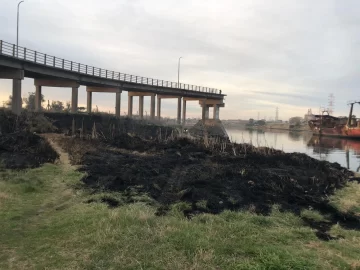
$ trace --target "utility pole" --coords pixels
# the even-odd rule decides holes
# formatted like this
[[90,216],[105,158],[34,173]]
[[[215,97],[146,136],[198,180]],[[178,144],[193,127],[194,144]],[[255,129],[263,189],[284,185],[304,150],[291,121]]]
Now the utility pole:
[[16,47],[17,45],[17,50],[16,57],[18,57],[18,47],[19,31],[19,12],[20,4],[24,2],[25,1],[21,1],[18,3],[17,10],[17,42]]
[[180,70],[180,61],[182,57],[179,57],[178,64],[178,88],[180,88],[179,80]]

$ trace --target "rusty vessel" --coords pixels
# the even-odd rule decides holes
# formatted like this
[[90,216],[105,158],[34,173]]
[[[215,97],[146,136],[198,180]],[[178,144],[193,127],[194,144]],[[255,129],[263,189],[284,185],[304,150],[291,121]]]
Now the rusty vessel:
[[356,117],[352,115],[353,111],[353,107],[356,103],[360,104],[360,102],[352,102],[348,104],[350,105],[350,110],[349,117],[335,117],[328,114],[323,114],[327,111],[323,111],[321,115],[313,115],[312,119],[308,121],[309,126],[312,131],[314,135],[319,136],[344,137],[345,138],[360,139],[360,119],[354,118]]

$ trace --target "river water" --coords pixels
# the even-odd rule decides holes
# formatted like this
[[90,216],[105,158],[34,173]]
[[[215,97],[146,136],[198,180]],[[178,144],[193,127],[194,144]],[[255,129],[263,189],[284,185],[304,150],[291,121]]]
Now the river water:
[[285,151],[289,153],[294,152],[304,153],[314,158],[321,160],[326,160],[330,162],[337,162],[342,166],[354,171],[360,171],[360,141],[335,138],[329,138],[323,137],[320,139],[307,132],[274,131],[264,131],[232,129],[226,129],[231,140],[238,143],[251,143],[255,146],[264,146]]

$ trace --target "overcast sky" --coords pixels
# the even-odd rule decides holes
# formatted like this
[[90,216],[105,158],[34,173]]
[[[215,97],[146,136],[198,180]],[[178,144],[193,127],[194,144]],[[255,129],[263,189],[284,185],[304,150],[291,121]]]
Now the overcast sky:
[[[274,118],[276,106],[281,119],[305,114],[310,107],[317,113],[320,106],[327,107],[329,94],[333,93],[335,97],[335,115],[348,115],[347,101],[360,98],[358,87],[360,82],[359,62],[360,58],[360,1],[353,0],[241,0],[116,0],[89,1],[83,0],[26,0],[21,6],[19,45],[70,60],[115,71],[167,80],[177,81],[177,60],[182,55],[180,82],[222,89],[227,96],[225,100],[226,106],[219,112],[222,119],[240,119],[256,118],[259,111],[261,117]],[[16,8],[18,0],[0,0],[0,38],[13,44],[16,40]],[[43,94],[47,100],[70,100],[72,90],[64,88],[44,88]],[[94,94],[93,104],[103,110],[114,111],[115,94]],[[175,100],[164,100],[161,105],[164,115],[176,117]],[[11,81],[1,80],[0,85],[0,100],[5,100],[11,93]],[[188,116],[200,117],[202,112],[197,102],[188,103]],[[23,85],[23,95],[34,90],[33,81],[27,78]],[[79,104],[86,104],[85,88],[81,87],[79,95]],[[127,110],[127,92],[122,93],[122,112]],[[145,99],[146,103],[145,110],[149,111],[149,99]],[[137,99],[134,99],[134,113],[138,107]]]

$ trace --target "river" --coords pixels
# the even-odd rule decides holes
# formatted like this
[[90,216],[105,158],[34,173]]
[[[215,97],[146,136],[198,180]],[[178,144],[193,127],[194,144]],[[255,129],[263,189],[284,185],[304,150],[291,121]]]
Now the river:
[[326,160],[330,162],[337,162],[342,166],[354,171],[359,171],[360,165],[360,141],[335,138],[330,138],[324,137],[320,139],[307,132],[272,131],[265,131],[230,129],[226,129],[231,140],[231,141],[239,143],[251,143],[255,146],[264,146],[285,151],[289,153],[294,152],[304,153],[314,158],[321,160]]

